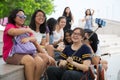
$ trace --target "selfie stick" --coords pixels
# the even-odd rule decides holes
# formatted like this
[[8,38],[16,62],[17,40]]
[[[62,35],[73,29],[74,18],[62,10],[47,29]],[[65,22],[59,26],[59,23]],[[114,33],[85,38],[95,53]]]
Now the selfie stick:
[[[93,31],[87,40],[89,40],[94,33],[100,28],[102,28],[102,26],[105,26],[106,22],[99,18],[96,18],[95,23],[99,24],[98,25],[98,28]],[[75,55],[80,48],[72,54],[72,56]]]
[[89,41],[90,37],[101,27],[98,27],[98,28],[94,30],[91,34],[88,39]]
[[[87,40],[89,40],[92,35],[100,28],[101,28],[103,27],[99,24],[98,23],[98,28],[94,30]],[[80,48],[72,54],[72,56],[75,55]]]

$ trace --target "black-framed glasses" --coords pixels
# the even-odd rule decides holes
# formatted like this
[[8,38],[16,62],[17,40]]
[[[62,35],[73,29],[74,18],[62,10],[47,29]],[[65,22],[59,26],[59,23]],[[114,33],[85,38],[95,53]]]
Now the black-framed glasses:
[[19,14],[15,15],[22,19],[26,19],[26,15],[17,15]]
[[74,35],[80,36],[81,34],[82,33],[77,33],[73,32],[73,36]]
[[42,18],[46,18],[45,17],[44,15],[36,15],[36,17]]

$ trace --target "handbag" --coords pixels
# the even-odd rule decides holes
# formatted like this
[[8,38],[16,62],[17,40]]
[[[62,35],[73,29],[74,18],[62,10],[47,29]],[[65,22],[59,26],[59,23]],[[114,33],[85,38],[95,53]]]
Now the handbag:
[[13,42],[13,46],[10,52],[10,56],[11,56],[16,53],[19,54],[35,54],[37,51],[35,45],[31,42],[29,41],[25,43],[21,43],[21,39],[24,38],[29,37],[29,34],[27,33],[23,34],[22,34],[14,37]]

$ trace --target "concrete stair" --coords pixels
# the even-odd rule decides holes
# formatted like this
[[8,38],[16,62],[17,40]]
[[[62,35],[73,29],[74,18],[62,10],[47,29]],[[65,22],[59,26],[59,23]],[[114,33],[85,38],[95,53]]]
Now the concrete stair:
[[120,37],[114,34],[115,35],[111,34],[113,35],[109,34],[110,35],[106,34],[98,34],[98,35],[100,42],[99,47],[100,45],[100,50],[101,54],[104,53],[112,53],[110,54],[120,53]]
[[20,65],[22,66],[18,65],[11,65],[4,63],[4,62],[1,58],[0,60],[0,80],[25,80],[24,75],[24,66]]

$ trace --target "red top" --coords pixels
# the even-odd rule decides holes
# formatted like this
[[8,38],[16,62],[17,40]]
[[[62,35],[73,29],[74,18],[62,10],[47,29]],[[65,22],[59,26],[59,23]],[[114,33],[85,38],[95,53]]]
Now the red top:
[[13,38],[14,37],[8,34],[8,30],[12,28],[17,28],[15,25],[11,24],[7,24],[4,31],[3,36],[3,44],[4,42],[3,47],[3,58],[5,62],[7,58],[11,49],[13,45],[13,41],[12,40]]
[[[9,54],[11,49],[12,49],[14,36],[12,36],[8,34],[8,30],[12,28],[19,28],[17,27],[13,24],[10,23],[6,25],[3,35],[3,44],[4,42],[3,47],[3,58],[5,62]],[[33,37],[33,33],[29,33],[31,37],[32,35]],[[24,26],[24,28],[28,28],[26,27]]]

